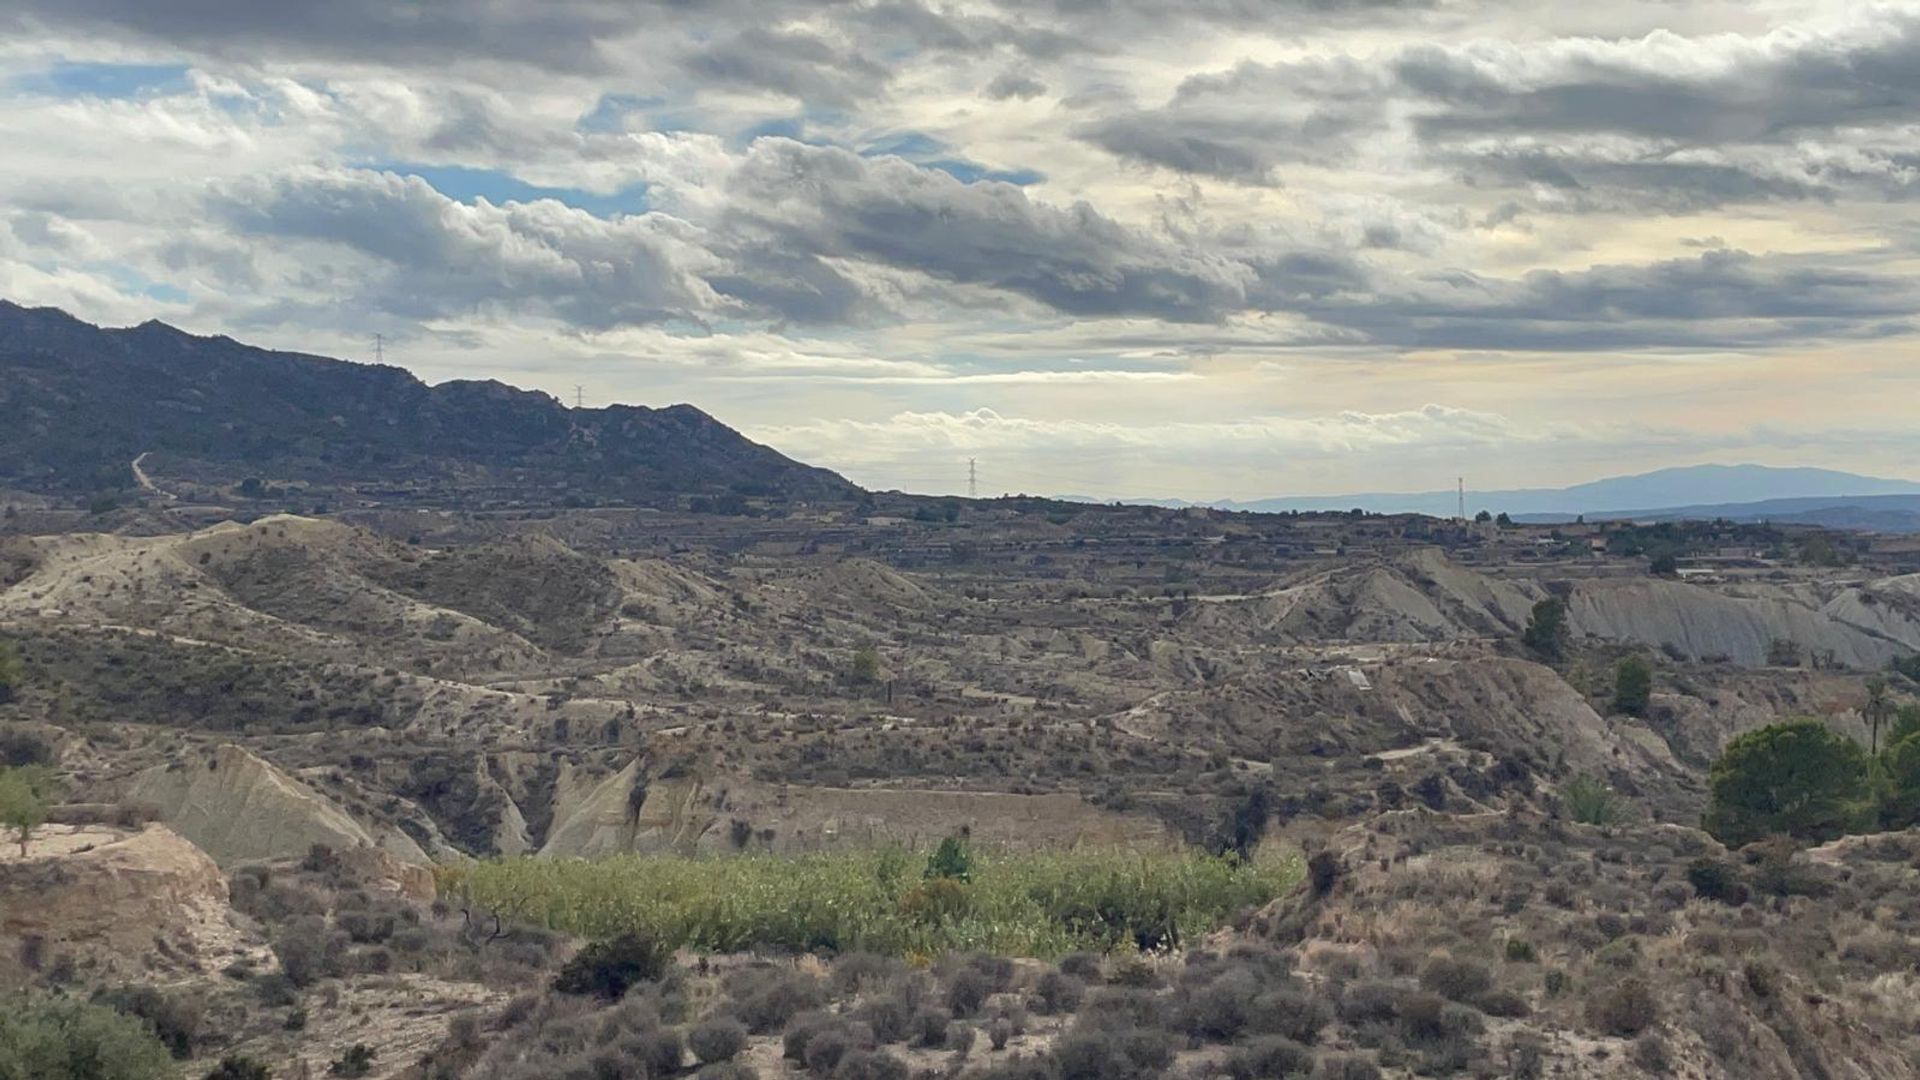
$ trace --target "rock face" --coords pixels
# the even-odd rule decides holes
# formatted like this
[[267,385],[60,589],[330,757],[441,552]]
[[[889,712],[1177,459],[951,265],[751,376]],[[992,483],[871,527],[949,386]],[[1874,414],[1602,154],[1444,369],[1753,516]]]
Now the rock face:
[[1596,637],[1669,647],[1695,659],[1726,658],[1748,667],[1765,664],[1773,641],[1788,641],[1810,653],[1829,653],[1843,666],[1873,670],[1912,650],[1886,633],[1889,629],[1912,634],[1912,624],[1890,619],[1885,626],[1868,629],[1786,595],[1748,596],[1729,595],[1680,582],[1641,580],[1599,583],[1578,588],[1569,601],[1569,615],[1576,631]]
[[238,746],[224,745],[205,757],[147,770],[137,776],[128,794],[131,799],[155,806],[166,823],[224,865],[298,857],[316,843],[343,850],[364,846],[378,847],[403,860],[423,864],[430,861],[413,841],[396,830],[371,831],[321,794]]
[[987,792],[824,788],[761,784],[734,777],[710,781],[684,776],[647,782],[639,806],[632,804],[640,769],[638,761],[597,784],[563,783],[552,831],[539,854],[560,857],[594,857],[619,853],[716,852],[740,849],[791,852],[866,847],[878,844],[930,845],[963,829],[979,843],[1008,847],[1065,847],[1081,844],[1158,847],[1177,840],[1161,821],[1103,810],[1070,793],[1027,795]]
[[69,962],[92,983],[135,977],[150,981],[157,972],[180,973],[214,971],[254,946],[229,924],[228,887],[218,867],[207,854],[161,824],[132,833],[103,826],[48,826],[42,827],[24,859],[12,843],[0,855],[0,986],[22,986],[38,973]]

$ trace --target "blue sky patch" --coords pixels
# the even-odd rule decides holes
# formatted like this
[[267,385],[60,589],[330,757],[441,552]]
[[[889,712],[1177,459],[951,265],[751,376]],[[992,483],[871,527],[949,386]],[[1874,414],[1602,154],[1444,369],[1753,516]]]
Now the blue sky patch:
[[141,296],[165,303],[187,303],[191,298],[189,293],[180,287],[168,283],[155,281],[136,269],[126,264],[114,262],[95,264],[89,268],[109,280],[124,295]]
[[923,132],[909,131],[887,136],[869,143],[859,151],[865,157],[896,156],[926,168],[938,169],[965,183],[995,181],[1024,186],[1042,182],[1045,178],[1044,173],[1031,169],[997,170],[953,154],[950,145]]
[[628,94],[608,93],[600,97],[593,108],[579,118],[575,125],[576,130],[585,133],[614,133],[624,130],[626,119],[630,114],[665,105],[665,99]]
[[127,64],[57,61],[45,70],[20,75],[10,81],[13,89],[41,95],[74,98],[86,97],[123,99],[179,93],[187,89],[189,67],[184,64]]
[[599,217],[641,214],[649,209],[646,185],[637,184],[612,194],[602,194],[577,188],[544,186],[528,183],[500,170],[458,166],[384,162],[363,167],[421,178],[447,197],[463,202],[484,198],[496,205],[511,201],[528,202],[540,199],[552,199]]

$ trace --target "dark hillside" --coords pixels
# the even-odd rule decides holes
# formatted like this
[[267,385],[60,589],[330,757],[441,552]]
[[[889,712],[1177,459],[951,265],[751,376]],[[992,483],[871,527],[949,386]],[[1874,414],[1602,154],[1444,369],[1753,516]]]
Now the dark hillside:
[[134,457],[149,453],[148,473],[212,487],[250,479],[317,489],[377,488],[382,496],[472,497],[513,504],[664,502],[680,495],[753,495],[796,499],[853,498],[859,491],[830,471],[804,466],[749,440],[692,406],[569,409],[545,394],[488,382],[457,381],[430,387],[402,369],[254,348],[225,337],[197,337],[153,321],[127,329],[102,329],[52,309],[27,309],[0,300],[0,484],[51,493],[82,493],[130,486]]

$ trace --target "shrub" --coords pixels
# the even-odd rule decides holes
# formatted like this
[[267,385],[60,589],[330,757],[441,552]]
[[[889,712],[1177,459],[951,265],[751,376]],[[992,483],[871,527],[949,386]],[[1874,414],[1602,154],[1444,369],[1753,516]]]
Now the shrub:
[[351,1046],[329,1065],[329,1075],[347,1078],[355,1078],[367,1076],[371,1071],[376,1052],[364,1043],[356,1043]]
[[975,967],[967,966],[957,971],[949,978],[946,989],[946,1004],[953,1014],[959,1016],[971,1016],[977,1013],[984,1003],[990,991],[989,977]]
[[1307,1048],[1292,1040],[1277,1036],[1258,1037],[1234,1049],[1225,1060],[1226,1073],[1235,1080],[1270,1080],[1307,1075],[1314,1065],[1313,1055]]
[[973,859],[964,842],[959,837],[947,836],[940,844],[936,850],[929,858],[923,876],[929,879],[955,879],[963,882],[971,880],[973,872]]
[[944,1040],[944,1046],[955,1053],[958,1058],[964,1059],[971,1051],[977,1039],[978,1032],[972,1025],[963,1021],[955,1020],[949,1024]]
[[1549,597],[1533,605],[1529,620],[1522,633],[1522,643],[1545,660],[1556,661],[1563,658],[1570,640],[1570,631],[1567,621],[1568,608],[1565,601],[1557,597]]
[[853,1013],[854,1018],[867,1024],[872,1030],[875,1039],[884,1044],[892,1044],[904,1041],[911,1033],[911,1026],[914,1009],[897,994],[887,994],[870,999],[859,1006]]
[[995,1018],[988,1026],[988,1034],[991,1047],[996,1052],[1004,1049],[1014,1033],[1011,1021],[1004,1016]]
[[834,1024],[820,1027],[806,1041],[802,1056],[806,1069],[819,1076],[826,1076],[833,1073],[844,1057],[855,1048],[855,1042],[845,1024]]
[[1054,1041],[1053,1053],[1060,1080],[1125,1080],[1150,1075],[1164,1068],[1173,1060],[1174,1048],[1172,1036],[1167,1031],[1150,1028],[1097,1028],[1077,1026]]
[[809,1043],[815,1035],[837,1023],[832,1015],[824,1011],[815,1009],[795,1016],[788,1024],[782,1038],[782,1050],[784,1059],[798,1062],[803,1060]]
[[827,998],[826,990],[817,979],[801,973],[774,969],[748,969],[728,979],[726,988],[733,1002],[732,1011],[753,1033],[762,1034],[779,1030],[798,1014],[825,1005]]
[[200,1033],[204,1007],[197,996],[182,993],[174,994],[152,986],[135,986],[100,992],[94,996],[94,1001],[145,1021],[174,1057],[181,1060],[191,1057]]
[[1347,984],[1340,999],[1339,1012],[1342,1019],[1353,1025],[1392,1020],[1397,1014],[1398,991],[1392,984],[1376,979]]
[[897,958],[866,952],[849,952],[837,958],[833,966],[830,978],[835,993],[841,996],[850,996],[884,984],[908,970],[905,964]]
[[346,935],[330,928],[323,916],[312,915],[299,918],[288,924],[272,939],[271,946],[284,974],[294,987],[307,987],[322,978],[340,974],[347,943]]
[[1355,1055],[1337,1055],[1323,1058],[1313,1074],[1314,1080],[1381,1080],[1381,1072],[1378,1066],[1366,1058]]
[[272,1075],[269,1068],[251,1057],[232,1055],[223,1058],[217,1067],[205,1075],[204,1080],[271,1080]]
[[141,1021],[106,1007],[67,999],[13,998],[0,1013],[0,1077],[24,1080],[156,1080],[171,1074],[172,1065],[167,1049]]
[[1810,841],[1827,841],[1863,825],[1871,811],[1867,756],[1863,748],[1814,719],[1804,718],[1773,724],[1733,738],[1709,772],[1710,801],[1703,824],[1707,831],[1730,846],[1741,846],[1768,835],[1783,834]]
[[1657,1003],[1649,985],[1638,977],[1625,978],[1595,994],[1587,1003],[1587,1018],[1595,1028],[1606,1034],[1621,1037],[1634,1037],[1654,1024],[1658,1017]]
[[[0,705],[11,701],[25,681],[25,669],[17,647],[10,641],[0,641]],[[6,764],[25,764],[29,762],[8,760]]]
[[46,820],[48,806],[53,796],[54,776],[47,767],[39,765],[0,768],[0,823],[13,831],[23,858],[27,855],[33,831]]
[[[52,767],[56,762],[56,749],[48,740],[37,734],[24,730],[7,729],[0,731],[0,767],[45,766]],[[0,687],[0,704],[5,702],[5,687]]]
[[1690,862],[1686,870],[1687,880],[1699,896],[1734,906],[1744,905],[1750,896],[1750,888],[1739,879],[1738,869],[1726,861],[1702,855]]
[[560,993],[597,996],[607,1000],[619,999],[633,985],[658,980],[671,964],[672,950],[657,940],[637,933],[629,932],[609,940],[590,943],[564,965],[555,977],[553,988]]
[[622,1048],[629,1056],[642,1063],[648,1076],[665,1076],[679,1071],[685,1055],[685,1045],[680,1031],[673,1028],[654,1026],[636,1032],[622,1041]]
[[721,1016],[710,1019],[692,1028],[687,1037],[687,1044],[700,1063],[707,1064],[729,1061],[745,1048],[748,1037],[747,1026],[732,1017]]
[[1646,659],[1636,654],[1622,659],[1615,665],[1613,707],[1615,712],[1637,717],[1644,716],[1650,704],[1653,673],[1652,668]]
[[939,1048],[944,1046],[947,1029],[952,1019],[948,1013],[941,1009],[929,1006],[917,1010],[910,1021],[910,1034],[915,1044],[929,1048]]
[[1613,825],[1619,818],[1619,809],[1616,798],[1611,788],[1597,778],[1581,775],[1570,779],[1563,788],[1562,796],[1569,817],[1582,824],[1601,826]]
[[1507,938],[1504,948],[1506,958],[1509,962],[1524,963],[1532,963],[1536,958],[1536,951],[1531,942],[1521,938]]
[[1910,734],[1896,741],[1882,756],[1885,773],[1885,788],[1880,807],[1881,824],[1887,829],[1905,829],[1920,824],[1920,734]]
[[1320,1032],[1333,1018],[1333,1008],[1328,1002],[1300,987],[1288,986],[1269,991],[1254,999],[1249,1029],[1257,1033],[1282,1035],[1306,1045],[1316,1041]]
[[1505,1018],[1522,1018],[1530,1015],[1531,1009],[1522,995],[1510,989],[1496,988],[1480,996],[1476,1003],[1482,1012],[1490,1016]]
[[1175,1027],[1193,1037],[1231,1043],[1245,1030],[1252,1016],[1254,1000],[1260,992],[1260,984],[1253,974],[1244,969],[1234,967],[1196,989],[1184,991],[1183,998],[1176,1006]]
[[908,1066],[898,1058],[884,1051],[860,1049],[851,1051],[840,1060],[833,1072],[833,1080],[908,1080],[910,1073]]
[[1062,971],[1048,971],[1038,979],[1035,989],[1035,1003],[1042,1015],[1069,1015],[1078,1011],[1085,997],[1085,984],[1079,979]]
[[1077,952],[1068,955],[1061,959],[1058,966],[1061,973],[1088,983],[1096,983],[1102,980],[1103,972],[1103,962],[1097,954],[1086,952]]
[[1492,976],[1486,966],[1474,961],[1443,956],[1438,956],[1429,961],[1421,972],[1421,986],[1456,1002],[1472,1002],[1492,987]]

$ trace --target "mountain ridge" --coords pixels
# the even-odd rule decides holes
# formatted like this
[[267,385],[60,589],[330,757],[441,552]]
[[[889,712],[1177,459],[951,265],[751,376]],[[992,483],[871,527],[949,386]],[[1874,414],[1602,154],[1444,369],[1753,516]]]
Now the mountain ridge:
[[[1531,488],[1466,491],[1466,512],[1486,511],[1516,515],[1642,515],[1689,507],[1720,507],[1773,500],[1920,494],[1920,482],[1862,475],[1824,468],[1712,463],[1664,468],[1643,473],[1603,478],[1559,488]],[[1368,492],[1327,496],[1281,496],[1249,500],[1218,500],[1138,499],[1131,502],[1174,507],[1197,506],[1248,512],[1337,511],[1357,508],[1378,513],[1418,513],[1450,518],[1458,512],[1459,492],[1447,490],[1420,492]]]
[[690,404],[571,409],[549,395],[493,381],[457,380],[430,385],[401,368],[249,346],[225,335],[201,337],[154,320],[123,329],[97,327],[60,310],[0,302],[0,483],[48,493],[83,493],[129,487],[133,457],[152,453],[168,476],[206,489],[230,486],[251,478],[324,490],[379,486],[387,493],[525,504],[623,502],[657,504],[692,495],[843,499],[857,498],[861,490],[829,470],[804,465],[750,440]]

